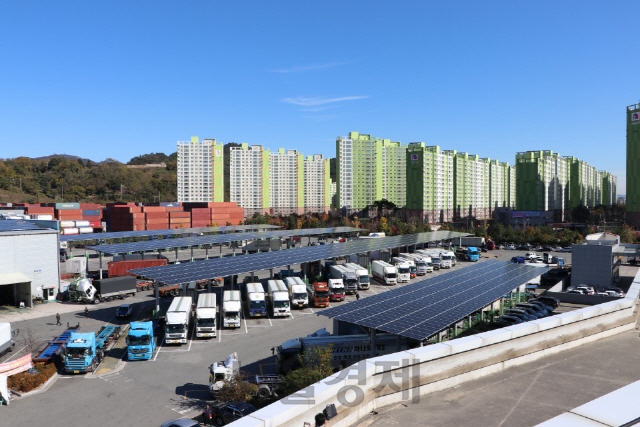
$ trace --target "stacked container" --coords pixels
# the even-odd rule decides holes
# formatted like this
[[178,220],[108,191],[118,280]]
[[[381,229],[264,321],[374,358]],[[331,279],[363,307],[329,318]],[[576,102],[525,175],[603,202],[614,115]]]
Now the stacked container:
[[147,230],[158,230],[169,229],[169,213],[167,212],[165,207],[157,206],[146,206],[142,208],[145,215],[145,226]]
[[[169,211],[169,228],[173,229],[186,228],[191,228],[191,212],[187,212]],[[166,208],[169,209],[175,209],[173,208]]]

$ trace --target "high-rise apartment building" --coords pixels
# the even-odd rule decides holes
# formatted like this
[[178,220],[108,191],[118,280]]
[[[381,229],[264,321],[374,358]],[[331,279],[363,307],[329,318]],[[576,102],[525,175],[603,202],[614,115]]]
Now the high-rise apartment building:
[[627,128],[626,179],[626,222],[635,227],[640,229],[640,103],[627,106]]
[[270,202],[271,214],[287,216],[293,214],[302,214],[304,211],[304,170],[303,155],[296,150],[287,150],[280,148],[277,152],[272,152],[270,156]]
[[223,145],[218,143],[213,139],[205,139],[200,142],[198,136],[193,136],[190,141],[178,141],[177,146],[177,192],[178,202],[222,202],[224,197],[223,192]]
[[426,222],[431,223],[448,222],[454,220],[454,153],[441,151],[439,146],[427,146],[422,142],[415,142],[408,145],[406,159],[406,208],[408,216],[417,217]]
[[570,166],[568,160],[553,151],[546,150],[544,151],[534,151],[520,152],[516,154],[516,208],[520,210],[541,211],[558,211],[561,219],[568,208],[569,196],[569,188]]
[[600,173],[602,180],[602,197],[601,204],[608,206],[614,206],[617,202],[617,177],[610,173],[611,172],[601,171]]
[[480,158],[476,155],[472,155],[463,152],[459,153],[454,150],[446,150],[445,153],[451,154],[454,158],[454,217],[457,219],[469,218],[482,219],[486,219],[490,218],[490,173],[489,160]]
[[593,207],[601,203],[601,174],[592,166],[586,162],[571,156],[567,156],[566,159],[570,168],[569,184],[569,208],[574,208],[578,206]]
[[486,159],[489,165],[489,202],[490,216],[492,216],[494,211],[498,208],[503,208],[514,207],[515,187],[515,169],[506,162],[500,162],[497,160]]
[[324,158],[320,153],[312,156],[307,156],[304,160],[304,213],[328,213],[332,200],[330,174],[330,160]]
[[257,213],[269,213],[271,205],[270,199],[271,195],[270,188],[270,152],[259,145],[250,146],[246,143],[230,145],[227,150],[229,154],[229,201],[238,203],[238,205],[244,208],[246,217],[250,217]]
[[338,206],[345,209],[349,212],[360,210],[373,203],[384,198],[401,207],[406,203],[406,190],[402,192],[402,187],[398,187],[398,182],[404,182],[406,170],[402,165],[404,148],[400,143],[374,137],[356,132],[351,132],[345,137],[338,137],[336,141],[336,163]]

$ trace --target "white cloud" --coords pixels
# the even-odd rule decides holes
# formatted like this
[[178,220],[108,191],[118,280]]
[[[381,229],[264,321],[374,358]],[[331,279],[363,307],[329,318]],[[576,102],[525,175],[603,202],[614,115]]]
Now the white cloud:
[[306,107],[312,107],[342,102],[365,99],[369,98],[369,96],[347,96],[343,97],[337,97],[333,98],[321,97],[312,97],[308,98],[304,97],[290,98],[286,98],[282,99],[283,102],[295,105]]

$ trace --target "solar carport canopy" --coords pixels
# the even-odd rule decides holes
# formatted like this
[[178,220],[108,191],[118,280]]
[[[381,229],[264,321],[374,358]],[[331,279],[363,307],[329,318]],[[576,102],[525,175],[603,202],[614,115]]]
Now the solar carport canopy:
[[116,255],[137,252],[145,252],[168,249],[186,247],[191,247],[203,245],[212,245],[247,240],[280,238],[297,235],[302,236],[333,234],[337,234],[367,231],[362,229],[350,227],[333,227],[329,228],[319,228],[271,231],[259,231],[251,233],[237,233],[210,235],[180,238],[154,240],[115,244],[110,244],[91,246],[87,246],[87,248],[105,254]]
[[426,339],[494,302],[504,295],[547,271],[547,267],[534,267],[522,264],[514,264],[497,261],[486,261],[454,271],[336,307],[323,310],[318,314],[342,321],[418,340]]
[[95,233],[90,234],[68,235],[60,236],[60,241],[70,241],[68,242],[79,241],[104,240],[111,239],[127,238],[178,235],[197,233],[220,232],[220,233],[237,232],[281,228],[280,226],[265,224],[258,224],[254,225],[227,226],[213,227],[204,227],[175,229],[153,230],[125,231],[121,232]]
[[223,277],[297,264],[322,260],[379,250],[451,239],[469,235],[465,233],[443,231],[431,232],[380,238],[360,239],[349,242],[331,244],[260,253],[252,255],[218,258],[190,263],[130,270],[136,274],[168,285],[186,283],[192,281]]

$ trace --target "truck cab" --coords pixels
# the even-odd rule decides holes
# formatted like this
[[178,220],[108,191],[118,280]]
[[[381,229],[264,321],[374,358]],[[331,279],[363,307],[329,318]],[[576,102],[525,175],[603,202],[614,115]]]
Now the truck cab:
[[369,289],[370,285],[370,278],[368,269],[365,268],[357,264],[353,263],[348,263],[344,266],[354,272],[358,281],[358,289],[365,290]]
[[451,251],[445,251],[441,253],[441,267],[446,269],[447,268],[451,268],[456,265],[456,258],[453,252]]
[[82,333],[72,332],[66,345],[64,355],[65,371],[68,373],[77,373],[94,372],[99,362],[102,358],[102,353],[97,351],[96,342],[96,337],[95,333]]
[[166,329],[165,334],[165,342],[168,344],[184,344],[188,342],[188,337],[192,313],[192,297],[174,297],[170,306],[165,316],[165,325]]
[[397,270],[397,279],[398,283],[408,283],[410,280],[410,265],[406,262],[402,261],[395,263],[395,266]]
[[240,364],[237,353],[233,352],[223,361],[212,363],[209,368],[209,387],[211,394],[215,396],[218,391],[223,387],[225,383],[231,380],[240,373]]
[[477,247],[472,247],[472,246],[467,248],[467,260],[472,262],[476,262],[479,261],[480,256],[480,252]]
[[330,295],[328,286],[326,282],[315,282],[315,283],[307,285],[307,292],[309,299],[310,305],[320,308],[329,307],[329,299]]
[[328,283],[330,294],[330,301],[345,301],[345,287],[343,283],[342,279],[336,279],[330,278]]
[[127,338],[127,356],[129,361],[136,360],[149,360],[152,358],[155,351],[156,344],[153,331],[153,323],[150,321],[146,322],[131,322]]

